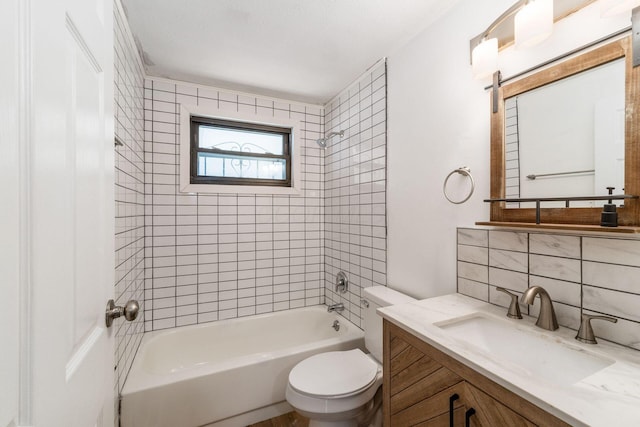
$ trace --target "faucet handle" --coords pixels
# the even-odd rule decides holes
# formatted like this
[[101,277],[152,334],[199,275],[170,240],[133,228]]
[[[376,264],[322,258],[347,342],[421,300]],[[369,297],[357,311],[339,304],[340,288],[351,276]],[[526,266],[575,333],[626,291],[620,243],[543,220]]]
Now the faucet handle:
[[591,324],[591,319],[601,320],[605,320],[616,324],[618,319],[612,317],[606,316],[594,315],[582,314],[580,327],[575,339],[581,342],[591,344],[597,344],[593,330]]
[[504,288],[500,287],[496,287],[496,290],[504,293],[511,297],[511,301],[510,305],[508,309],[507,317],[517,319],[522,319],[520,308],[518,301],[518,295],[508,291]]
[[343,271],[341,271],[336,275],[335,282],[335,291],[341,293],[346,293],[348,290],[349,281],[346,275]]

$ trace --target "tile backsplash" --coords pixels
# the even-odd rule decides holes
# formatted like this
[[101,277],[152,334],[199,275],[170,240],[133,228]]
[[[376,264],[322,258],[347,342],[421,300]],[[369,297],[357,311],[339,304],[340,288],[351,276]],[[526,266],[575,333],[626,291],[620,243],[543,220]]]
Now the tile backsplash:
[[[579,329],[581,313],[612,316],[618,319],[617,323],[595,321],[591,324],[597,337],[640,350],[640,240],[618,237],[606,237],[591,235],[566,235],[536,232],[491,230],[475,228],[459,228],[457,234],[457,288],[460,293],[507,308],[510,301],[506,295],[496,291],[496,287],[503,287],[520,295],[530,286],[541,286],[547,290],[553,301],[559,324],[575,330]],[[523,312],[537,317],[539,306],[537,301],[533,306],[520,305]]]
[[[386,62],[382,59],[352,85],[327,104],[325,111],[325,127],[327,133],[345,130],[343,139],[337,136],[331,139],[324,158],[325,162],[325,268],[326,300],[327,304],[342,302],[345,306],[344,316],[349,318],[356,325],[361,326],[361,289],[375,285],[386,285]],[[335,293],[335,276],[340,271],[344,271],[349,279],[349,292],[344,294]]]

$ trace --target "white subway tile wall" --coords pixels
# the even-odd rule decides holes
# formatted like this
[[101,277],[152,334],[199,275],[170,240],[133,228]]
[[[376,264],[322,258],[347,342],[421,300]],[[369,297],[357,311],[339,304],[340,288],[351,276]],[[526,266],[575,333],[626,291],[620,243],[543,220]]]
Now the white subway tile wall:
[[[326,250],[325,263],[326,304],[342,302],[345,307],[344,316],[357,325],[361,327],[361,288],[386,284],[386,63],[383,59],[356,82],[327,104],[325,112],[326,133],[344,131],[344,137],[336,136],[329,140],[325,156],[325,216],[326,220],[325,243]],[[345,294],[335,293],[335,277],[339,271],[344,271],[349,281],[349,292]]]
[[[520,190],[519,138],[518,115],[518,110],[517,97],[511,97],[505,101],[504,110],[505,108],[505,160],[506,164],[505,191],[505,197],[516,198],[521,197]],[[509,207],[520,207],[518,202],[508,204]]]
[[[208,87],[157,79],[146,79],[145,84],[145,154],[146,174],[145,245],[146,257],[145,282],[146,330],[150,331],[324,303],[324,177],[323,151],[314,143],[323,133],[324,110],[317,106],[275,101]],[[197,194],[180,193],[178,188],[179,142],[179,112],[181,103],[266,116],[297,119],[301,121],[302,165],[302,196],[261,195]]]
[[[496,291],[496,286],[504,287],[520,295],[530,286],[541,286],[547,290],[553,301],[559,324],[575,330],[579,328],[581,313],[612,316],[619,320],[616,324],[594,321],[592,325],[597,337],[640,350],[640,283],[640,240],[627,238],[568,235],[459,228],[457,235],[458,259],[457,292],[507,308],[510,300],[505,294]],[[539,305],[537,301],[533,306],[521,305],[522,312],[538,316]],[[489,257],[481,256],[483,250],[488,250]]]
[[124,305],[129,299],[135,299],[142,305],[138,319],[132,322],[118,321],[114,323],[116,341],[115,348],[116,378],[115,391],[120,392],[130,368],[144,331],[144,170],[143,87],[144,75],[143,68],[125,18],[118,1],[114,1],[114,67],[115,135],[125,144],[115,148],[115,290],[114,294],[117,305]]

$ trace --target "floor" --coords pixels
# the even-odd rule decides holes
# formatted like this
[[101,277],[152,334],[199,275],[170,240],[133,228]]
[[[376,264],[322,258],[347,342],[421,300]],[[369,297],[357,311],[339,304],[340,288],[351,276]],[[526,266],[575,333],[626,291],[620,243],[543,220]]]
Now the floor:
[[256,423],[247,427],[308,427],[309,421],[307,418],[300,415],[295,412],[289,412],[289,413],[267,420]]

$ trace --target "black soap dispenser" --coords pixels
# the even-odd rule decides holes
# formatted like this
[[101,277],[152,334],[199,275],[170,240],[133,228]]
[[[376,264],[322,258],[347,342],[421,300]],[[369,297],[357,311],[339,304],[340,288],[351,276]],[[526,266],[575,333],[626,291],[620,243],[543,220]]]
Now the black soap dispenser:
[[[601,226],[608,227],[618,227],[618,215],[616,205],[612,203],[612,199],[609,199],[607,204],[603,205],[603,210],[601,214]],[[613,194],[614,187],[607,187],[609,192],[609,196]]]

